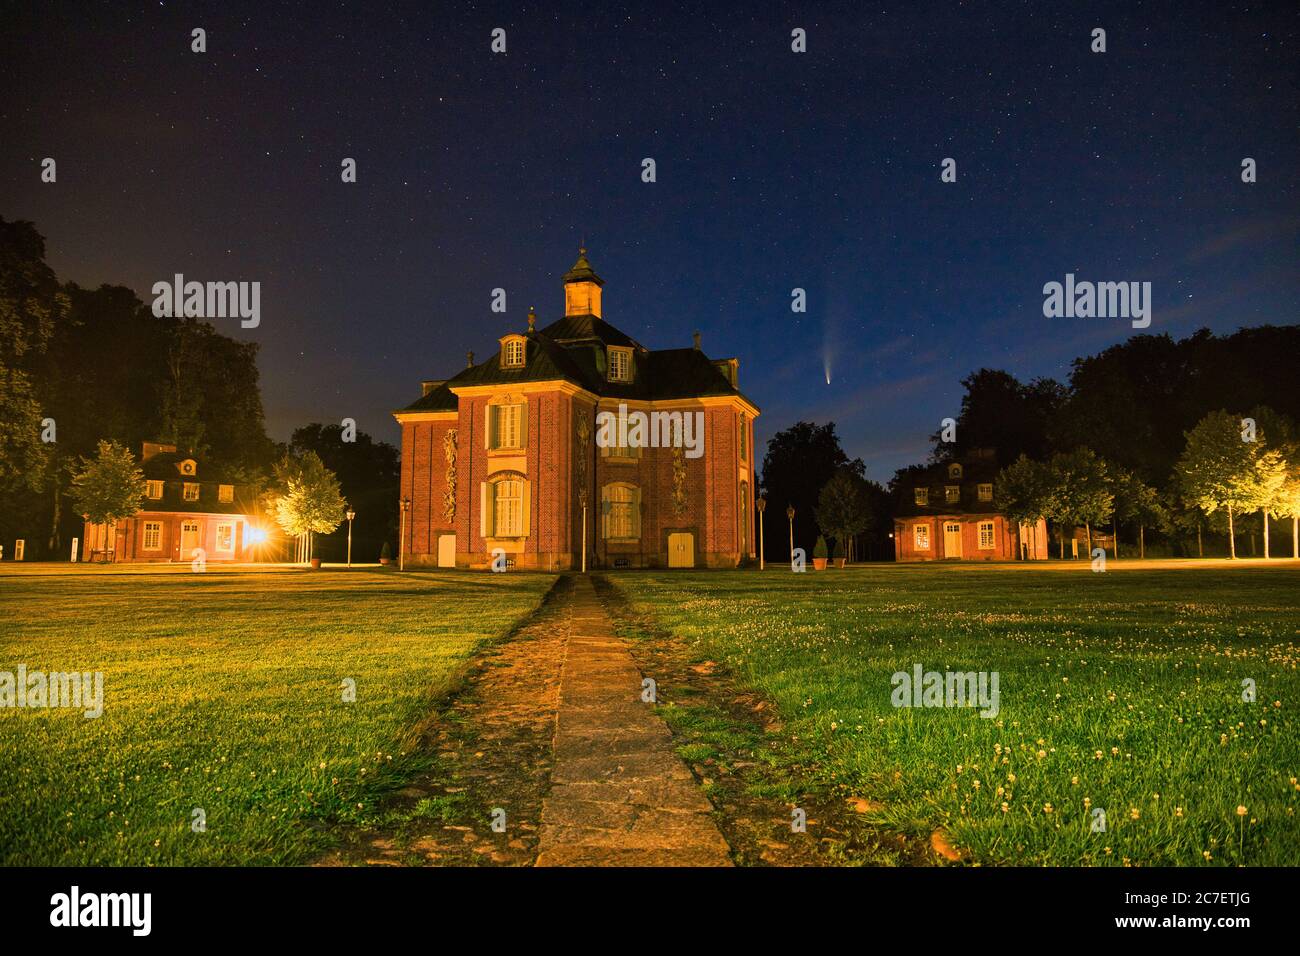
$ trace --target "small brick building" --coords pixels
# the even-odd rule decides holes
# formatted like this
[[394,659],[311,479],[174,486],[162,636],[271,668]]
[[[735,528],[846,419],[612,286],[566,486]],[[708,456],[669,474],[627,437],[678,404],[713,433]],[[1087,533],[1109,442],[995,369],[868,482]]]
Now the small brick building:
[[894,522],[895,557],[897,561],[965,560],[978,561],[1040,560],[1049,557],[1046,522],[1016,524],[994,508],[994,486],[998,469],[992,450],[978,449],[962,459],[943,462],[913,473],[910,485],[901,489]]
[[265,537],[254,524],[255,504],[251,488],[223,480],[219,475],[205,471],[192,455],[176,453],[176,446],[147,441],[142,445],[141,466],[146,482],[144,506],[134,517],[118,520],[114,529],[102,524],[86,524],[81,554],[82,561],[192,562],[200,548],[206,562],[255,561],[254,546]]
[[[401,497],[407,505],[401,549],[408,564],[484,569],[497,556],[511,567],[558,570],[581,567],[585,526],[587,567],[733,567],[755,556],[753,423],[760,410],[737,389],[737,359],[708,359],[696,335],[694,347],[651,351],[602,319],[602,279],[595,274],[584,251],[564,278],[565,315],[540,330],[530,310],[526,329],[505,331],[488,361],[473,362],[449,380],[424,381],[421,398],[393,414],[402,427]],[[631,429],[611,442],[600,437],[602,412],[629,417],[638,412],[668,425],[637,442]],[[686,416],[699,427],[684,431]]]

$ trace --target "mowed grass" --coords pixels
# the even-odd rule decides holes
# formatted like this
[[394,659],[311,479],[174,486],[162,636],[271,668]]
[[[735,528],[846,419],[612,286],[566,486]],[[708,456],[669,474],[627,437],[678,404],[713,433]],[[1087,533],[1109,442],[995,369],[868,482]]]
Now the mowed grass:
[[[483,643],[502,635],[537,606],[554,580],[552,576],[393,572],[369,570],[280,573],[95,573],[0,576],[0,671],[103,671],[104,714],[89,720],[79,711],[0,708],[0,864],[127,865],[288,864],[307,862],[331,842],[327,826],[365,819],[381,795],[409,778],[429,759],[410,752],[414,728],[455,684],[465,660]],[[356,701],[343,702],[344,679],[355,681]],[[206,815],[206,833],[192,828],[196,807]]]
[[[786,570],[609,575],[612,582],[664,627],[694,645],[693,653],[730,665],[738,681],[768,696],[784,718],[783,743],[769,759],[787,765],[791,797],[807,790],[883,801],[876,820],[925,840],[941,826],[972,863],[1035,865],[1299,865],[1300,685],[1300,566],[1278,562],[1276,567],[1127,567],[1113,563],[1106,573],[1038,567],[881,566],[795,575]],[[897,708],[891,704],[892,675],[920,663],[928,671],[998,671],[1001,713],[984,719],[973,709]],[[1256,682],[1257,702],[1243,702],[1243,679]],[[1094,808],[1105,812],[1105,831],[1093,831]]]

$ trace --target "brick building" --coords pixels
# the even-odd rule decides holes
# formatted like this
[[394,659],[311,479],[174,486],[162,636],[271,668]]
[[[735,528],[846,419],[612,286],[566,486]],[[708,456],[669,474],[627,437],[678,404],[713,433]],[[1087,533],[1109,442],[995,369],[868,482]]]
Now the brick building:
[[[693,348],[649,350],[602,319],[602,279],[595,274],[583,251],[564,278],[565,315],[540,330],[530,310],[526,329],[504,332],[489,360],[475,364],[471,352],[466,368],[448,380],[425,381],[421,398],[393,414],[402,427],[401,497],[408,504],[400,547],[408,564],[484,569],[498,554],[512,567],[557,570],[581,567],[585,526],[587,567],[733,567],[755,556],[753,423],[760,410],[737,389],[737,359],[708,359],[697,334]],[[652,427],[603,430],[616,417],[636,419],[639,412]]]
[[141,466],[146,483],[143,509],[131,518],[119,519],[113,529],[104,524],[85,524],[81,561],[104,560],[142,562],[193,562],[196,549],[202,549],[205,562],[252,561],[254,547],[267,537],[254,520],[256,506],[251,488],[223,480],[220,475],[204,470],[192,455],[176,453],[176,446],[147,441],[142,446]]
[[963,459],[944,462],[913,472],[910,485],[902,488],[893,526],[896,561],[963,560],[1005,561],[1047,559],[1048,553],[1046,522],[1016,524],[994,508],[994,485],[999,467],[991,450],[977,449]]

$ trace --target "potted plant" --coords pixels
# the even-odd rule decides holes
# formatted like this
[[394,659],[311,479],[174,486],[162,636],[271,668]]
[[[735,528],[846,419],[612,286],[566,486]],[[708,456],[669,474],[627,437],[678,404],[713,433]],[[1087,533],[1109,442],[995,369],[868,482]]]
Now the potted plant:
[[391,565],[392,561],[391,554],[391,549],[389,543],[385,541],[382,547],[379,560],[381,565]]
[[826,569],[828,561],[828,548],[824,536],[819,535],[814,548],[813,561],[815,570],[820,571]]
[[844,540],[843,536],[836,539],[836,543],[834,549],[834,554],[835,566],[840,569],[844,568],[846,564],[846,557]]
[[313,556],[310,560],[310,565],[312,569],[316,570],[320,569],[322,563],[321,558]]

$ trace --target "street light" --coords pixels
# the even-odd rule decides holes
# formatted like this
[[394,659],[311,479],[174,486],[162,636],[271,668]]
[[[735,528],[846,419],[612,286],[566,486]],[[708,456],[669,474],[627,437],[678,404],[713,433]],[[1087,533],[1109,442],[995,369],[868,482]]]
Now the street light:
[[400,502],[401,516],[399,539],[399,570],[404,570],[405,527],[406,521],[406,517],[411,505],[410,498],[403,497]]
[[346,517],[348,522],[347,549],[347,567],[351,567],[352,528],[352,523],[356,513],[350,509],[346,513]]
[[763,517],[767,501],[764,497],[759,497],[755,500],[755,504],[760,516],[760,547],[759,551],[760,565],[760,571],[764,570],[765,566],[764,559],[764,521]]
[[790,550],[791,560],[793,560],[794,545],[793,536],[793,519],[795,515],[795,509],[791,503],[786,509],[786,513],[789,523],[790,545]]

